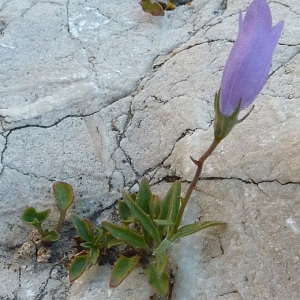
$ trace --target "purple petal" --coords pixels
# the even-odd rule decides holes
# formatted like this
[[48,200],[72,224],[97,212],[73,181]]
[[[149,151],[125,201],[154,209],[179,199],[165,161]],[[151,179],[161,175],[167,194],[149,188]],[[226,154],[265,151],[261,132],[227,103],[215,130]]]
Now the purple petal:
[[266,0],[254,0],[249,7],[243,20],[241,11],[239,18],[239,33],[236,42],[235,42],[225,66],[221,83],[220,106],[221,113],[226,116],[230,116],[235,110],[241,99],[241,110],[251,105],[263,87],[268,77],[271,64],[272,56],[282,31],[284,23],[280,22],[276,26],[272,28],[272,22],[270,9]]

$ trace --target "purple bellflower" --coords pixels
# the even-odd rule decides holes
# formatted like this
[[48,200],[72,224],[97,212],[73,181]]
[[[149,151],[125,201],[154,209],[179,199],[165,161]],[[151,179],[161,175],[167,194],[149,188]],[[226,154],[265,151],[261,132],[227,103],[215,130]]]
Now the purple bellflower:
[[[222,126],[229,127],[224,131],[225,128],[217,128],[220,134],[219,138],[224,138],[238,121],[237,120],[238,113],[252,104],[262,89],[267,80],[271,65],[272,56],[283,29],[284,21],[279,22],[276,26],[272,27],[272,20],[270,8],[266,0],[254,0],[250,5],[244,18],[241,11],[239,17],[239,33],[227,60],[223,73],[220,92],[216,96],[216,101],[215,105],[216,113],[216,123],[214,128]],[[226,126],[226,119],[232,119]],[[217,120],[222,118],[223,116],[224,120]]]

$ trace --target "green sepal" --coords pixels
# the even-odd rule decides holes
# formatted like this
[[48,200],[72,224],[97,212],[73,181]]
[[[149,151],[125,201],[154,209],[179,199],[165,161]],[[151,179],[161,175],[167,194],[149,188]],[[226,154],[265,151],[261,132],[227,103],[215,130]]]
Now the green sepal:
[[93,226],[89,220],[87,219],[82,219],[76,215],[73,215],[73,222],[75,227],[77,231],[79,236],[84,240],[89,242],[93,242],[94,240],[94,235],[93,230],[94,232]]
[[126,224],[130,224],[134,222],[134,216],[131,211],[128,207],[124,201],[120,200],[118,203],[118,211],[122,220],[123,223]]
[[104,221],[103,223],[102,221],[102,226],[109,232],[118,240],[122,241],[131,246],[134,247],[143,249],[147,251],[149,250],[149,248],[144,239],[144,236],[138,234],[126,227],[122,227],[112,224],[108,222]]
[[192,234],[201,230],[211,227],[216,226],[224,225],[227,224],[223,222],[211,221],[205,221],[203,222],[198,222],[191,224],[185,225],[179,228],[175,234],[169,239],[171,243],[179,239]]
[[46,211],[37,212],[34,207],[29,207],[25,209],[21,217],[21,220],[27,224],[34,226],[37,224],[41,224],[43,222],[48,218],[50,211],[49,209],[45,210]]
[[134,215],[136,219],[140,224],[148,233],[150,235],[157,245],[160,243],[160,236],[157,229],[154,224],[149,215],[144,212],[130,197],[130,196],[125,193],[123,193],[123,198],[127,205]]
[[115,264],[114,265],[112,272],[109,286],[111,287],[109,288],[114,288],[121,284],[124,279],[132,272],[137,265],[140,259],[141,258],[137,255],[136,255],[130,258],[128,258],[121,254],[119,258]]
[[74,198],[74,195],[72,186],[67,183],[63,182],[54,182],[52,186],[53,188],[56,204],[60,212],[65,213],[70,206],[73,202]]
[[150,208],[149,206],[153,196],[151,192],[149,184],[146,178],[143,178],[141,182],[139,187],[139,191],[137,196],[136,203],[145,213],[149,215],[150,213]]
[[219,101],[220,97],[220,89],[215,95],[214,107],[215,111],[214,128],[215,141],[220,141],[226,137],[233,128],[235,125],[239,123],[238,119],[238,115],[240,111],[241,103],[241,99],[239,102],[237,107],[231,116],[225,116],[221,113],[220,109],[220,105]]
[[82,275],[89,262],[90,258],[90,255],[88,254],[83,254],[85,255],[80,255],[74,258],[72,262],[71,263],[69,270],[69,278],[70,282],[72,282],[74,281]]
[[43,242],[54,242],[59,240],[60,238],[60,236],[56,230],[45,230],[44,233],[44,237],[42,239]]
[[155,263],[149,263],[145,271],[148,281],[150,284],[157,292],[160,296],[165,297],[168,295],[169,289],[169,278],[166,272],[165,272],[159,277],[157,273],[157,264]]

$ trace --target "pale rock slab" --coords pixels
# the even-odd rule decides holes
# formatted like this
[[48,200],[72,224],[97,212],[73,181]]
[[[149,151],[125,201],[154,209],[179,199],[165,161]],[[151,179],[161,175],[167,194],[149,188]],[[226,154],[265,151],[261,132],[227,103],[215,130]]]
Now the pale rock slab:
[[[70,286],[62,260],[64,253],[72,250],[70,238],[76,234],[72,229],[70,213],[90,218],[96,224],[111,216],[112,210],[107,209],[117,201],[122,190],[136,191],[138,182],[143,175],[149,178],[156,193],[163,197],[174,177],[186,182],[192,179],[195,168],[189,156],[198,158],[210,144],[213,134],[213,97],[219,87],[225,62],[236,35],[239,9],[245,10],[250,1],[194,0],[190,7],[182,6],[160,18],[144,14],[136,0],[110,2],[89,0],[21,1],[6,0],[0,4],[0,102],[0,222],[1,244],[0,299],[149,299],[154,293],[140,268],[115,290],[108,289],[110,264],[92,270]],[[199,219],[225,221],[228,227],[211,229],[183,239],[170,249],[170,267],[175,278],[172,299],[299,299],[299,166],[299,90],[300,12],[297,0],[283,0],[270,2],[274,22],[285,19],[284,32],[275,53],[270,79],[255,103],[255,109],[245,122],[237,126],[204,165],[203,176],[192,198],[184,221],[190,223]],[[53,258],[49,264],[37,264],[31,259],[14,261],[12,252],[27,239],[29,230],[19,219],[24,208],[33,205],[39,210],[51,208],[51,223],[57,217],[50,185],[54,180],[63,180],[72,184],[75,192],[75,203],[67,217],[67,225],[62,234],[63,239],[53,246]]]

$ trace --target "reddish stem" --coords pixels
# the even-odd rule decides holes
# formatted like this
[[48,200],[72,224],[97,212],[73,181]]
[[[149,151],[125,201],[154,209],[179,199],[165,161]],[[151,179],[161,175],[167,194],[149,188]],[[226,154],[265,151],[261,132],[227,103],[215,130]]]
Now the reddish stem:
[[206,152],[201,156],[199,160],[194,160],[196,159],[191,158],[193,162],[197,165],[197,169],[193,179],[187,191],[185,196],[182,200],[182,204],[179,211],[179,215],[177,219],[177,221],[175,225],[175,233],[180,224],[186,206],[189,200],[192,193],[195,188],[201,174],[203,165],[205,161],[212,153],[221,141],[219,140],[214,139],[214,140]]

